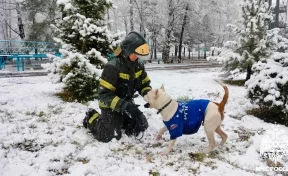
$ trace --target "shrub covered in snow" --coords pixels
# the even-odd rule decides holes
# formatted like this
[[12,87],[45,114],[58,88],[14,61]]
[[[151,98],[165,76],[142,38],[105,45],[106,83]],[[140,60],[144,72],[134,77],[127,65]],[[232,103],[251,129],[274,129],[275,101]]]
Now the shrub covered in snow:
[[82,101],[88,101],[96,98],[97,92],[97,87],[99,76],[102,70],[95,67],[95,65],[91,64],[87,58],[86,60],[86,56],[79,53],[75,53],[65,50],[61,50],[62,55],[64,59],[58,58],[54,58],[54,63],[46,65],[46,68],[51,71],[49,75],[54,83],[61,83],[63,91],[57,94],[64,100],[67,101],[75,101],[73,100]]
[[252,114],[261,118],[269,122],[277,122],[288,126],[288,66],[288,53],[279,53],[275,52],[267,62],[259,62],[253,65],[252,69],[254,72],[250,80],[248,80],[245,84],[248,90],[248,96],[251,101],[255,104],[257,104],[259,108],[251,111]]
[[60,52],[62,56],[62,59],[54,59],[54,63],[43,66],[51,73],[49,75],[54,82],[59,83],[64,83],[62,95],[65,95],[65,100],[73,101],[76,100],[80,102],[91,100],[97,98],[97,94],[98,80],[101,73],[101,69],[107,61],[108,54],[113,52],[122,39],[124,33],[119,33],[113,34],[109,31],[108,26],[103,19],[107,9],[113,6],[110,0],[104,0],[100,2],[96,0],[85,1],[73,0],[58,0],[57,3],[63,15],[63,19],[57,20],[55,25],[52,26],[58,35],[54,40],[62,45]]

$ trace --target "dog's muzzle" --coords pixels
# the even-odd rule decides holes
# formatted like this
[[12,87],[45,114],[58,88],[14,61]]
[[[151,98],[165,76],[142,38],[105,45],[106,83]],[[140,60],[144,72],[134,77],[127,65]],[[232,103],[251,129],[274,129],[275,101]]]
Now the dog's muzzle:
[[147,103],[143,106],[146,108],[150,108],[150,104],[148,103]]

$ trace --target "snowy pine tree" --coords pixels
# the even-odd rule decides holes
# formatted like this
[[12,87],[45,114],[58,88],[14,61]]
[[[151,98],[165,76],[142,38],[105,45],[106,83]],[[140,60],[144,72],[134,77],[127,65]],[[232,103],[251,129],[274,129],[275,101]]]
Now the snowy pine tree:
[[252,75],[251,68],[254,63],[263,60],[267,59],[271,53],[270,46],[270,42],[268,38],[267,39],[268,22],[272,17],[266,0],[244,0],[244,4],[242,4],[242,25],[241,29],[234,26],[230,25],[230,29],[238,36],[238,41],[234,42],[229,41],[225,45],[220,55],[216,59],[224,63],[224,70],[226,71],[226,75],[230,75],[234,73],[241,72],[247,72],[246,76],[246,80],[250,79],[251,73]]
[[260,61],[266,60],[270,56],[271,52],[269,45],[270,41],[267,37],[268,23],[272,16],[270,12],[268,2],[265,0],[246,0],[242,8],[242,16],[244,20],[243,22],[245,28],[240,33],[240,41],[239,39],[240,47],[236,49],[238,53],[242,56],[240,62],[240,66],[247,69],[247,73],[246,80],[250,79],[252,72],[251,68],[252,68],[253,63]]
[[246,81],[246,85],[248,92],[248,96],[254,105],[257,105],[257,108],[252,110],[251,113],[256,116],[261,118],[268,122],[274,123],[275,122],[283,124],[288,126],[288,53],[280,53],[276,51],[280,49],[284,50],[288,50],[288,39],[283,37],[279,33],[280,29],[274,29],[268,32],[268,36],[272,39],[271,47],[275,50],[269,59],[264,62],[259,61],[259,62],[253,65],[252,70],[254,72],[250,80]]
[[113,52],[113,50],[121,40],[118,40],[124,33],[119,33],[112,35],[108,29],[107,23],[103,20],[107,9],[113,6],[109,0],[58,0],[57,3],[62,13],[63,19],[55,21],[57,23],[53,27],[58,36],[54,39],[57,43],[61,44],[62,48],[59,52],[63,55],[61,59],[54,59],[54,63],[45,66],[51,72],[50,75],[54,82],[63,83],[63,90],[59,95],[67,101],[72,101],[76,100],[80,102],[87,101],[97,98],[97,94],[98,80],[103,66],[107,61],[108,54]]

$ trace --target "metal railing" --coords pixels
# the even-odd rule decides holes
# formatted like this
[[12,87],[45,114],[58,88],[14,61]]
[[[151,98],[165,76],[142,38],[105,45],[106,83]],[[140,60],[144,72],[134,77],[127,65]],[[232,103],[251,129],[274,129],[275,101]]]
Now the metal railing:
[[5,40],[0,40],[0,70],[5,68],[5,66],[8,60],[15,59],[16,63],[17,71],[21,71],[20,70],[21,67],[23,72],[25,68],[24,63],[24,59],[26,59],[47,58],[47,54],[55,55],[59,57],[62,57],[58,50],[62,47],[60,45],[54,42],[41,42],[25,41]]
[[5,54],[9,55],[14,54],[53,54],[59,52],[60,45],[54,42],[40,42],[26,41],[6,40],[0,40],[0,54]]

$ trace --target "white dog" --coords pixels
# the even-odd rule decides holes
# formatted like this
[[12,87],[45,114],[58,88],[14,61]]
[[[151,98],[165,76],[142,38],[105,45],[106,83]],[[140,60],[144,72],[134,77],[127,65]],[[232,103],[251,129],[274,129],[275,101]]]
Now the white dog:
[[206,153],[206,154],[213,150],[216,146],[214,135],[214,131],[215,132],[220,135],[222,139],[220,146],[222,146],[226,141],[228,136],[221,128],[221,123],[224,117],[224,108],[226,103],[228,99],[229,93],[228,89],[223,83],[218,80],[214,80],[217,82],[224,88],[225,92],[224,96],[221,102],[217,103],[202,99],[198,100],[194,100],[186,102],[178,102],[172,99],[165,91],[163,84],[160,89],[153,89],[144,96],[144,100],[149,103],[150,108],[158,109],[157,115],[159,112],[162,116],[165,127],[161,128],[157,136],[157,140],[161,139],[164,132],[169,131],[170,135],[170,140],[167,149],[163,151],[162,155],[166,155],[172,150],[174,145],[176,141],[176,138],[182,136],[182,134],[193,134],[197,132],[200,127],[202,123],[209,142],[209,147],[205,148],[202,152]]

